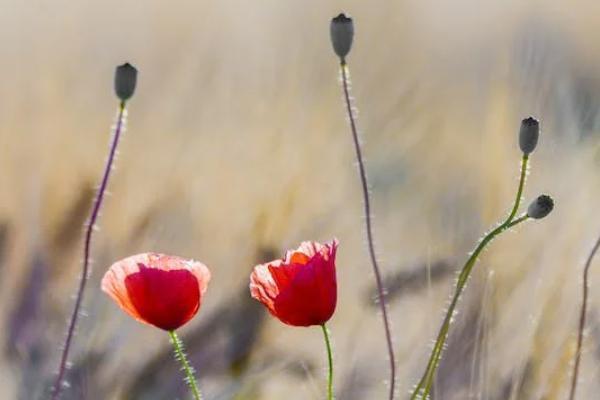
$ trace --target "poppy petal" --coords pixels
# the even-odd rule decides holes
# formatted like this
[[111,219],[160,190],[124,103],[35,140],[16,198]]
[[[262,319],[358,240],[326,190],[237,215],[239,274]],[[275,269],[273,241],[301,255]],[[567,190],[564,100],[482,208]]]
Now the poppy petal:
[[273,315],[285,323],[294,326],[302,326],[321,325],[331,318],[335,309],[337,301],[337,286],[335,260],[338,242],[335,240],[329,244],[322,245],[316,242],[303,242],[296,251],[288,251],[283,259],[256,266],[250,278],[250,289],[252,297],[263,303]]
[[202,296],[206,290],[210,277],[210,273],[207,267],[198,262],[188,260],[178,257],[154,253],[143,253],[125,259],[113,264],[102,280],[102,290],[112,297],[123,310],[138,321],[158,327],[165,330],[175,330],[190,320],[197,312],[200,307]]

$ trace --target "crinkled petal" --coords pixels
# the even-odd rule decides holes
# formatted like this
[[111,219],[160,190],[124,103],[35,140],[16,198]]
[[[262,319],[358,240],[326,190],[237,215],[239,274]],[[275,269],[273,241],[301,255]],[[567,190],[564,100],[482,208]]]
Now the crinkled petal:
[[315,242],[303,242],[296,251],[288,251],[283,259],[260,265],[255,268],[251,276],[250,290],[253,297],[265,304],[271,313],[285,323],[296,326],[302,326],[321,325],[331,318],[335,309],[337,301],[337,286],[335,260],[338,242],[335,240],[328,244],[323,245]]

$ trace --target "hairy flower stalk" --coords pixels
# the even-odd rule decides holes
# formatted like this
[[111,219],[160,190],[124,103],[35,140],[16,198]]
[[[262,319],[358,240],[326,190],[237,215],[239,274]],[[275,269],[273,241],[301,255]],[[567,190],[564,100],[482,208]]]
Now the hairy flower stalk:
[[594,257],[600,247],[600,237],[599,237],[593,247],[586,261],[583,272],[582,287],[582,300],[579,319],[577,342],[571,380],[571,385],[570,389],[569,400],[575,400],[576,391],[578,382],[579,371],[584,334],[588,304],[589,284],[589,271]]
[[113,263],[102,279],[101,288],[120,308],[137,321],[160,329],[168,333],[175,351],[175,358],[179,361],[186,376],[185,381],[189,386],[196,400],[202,399],[194,375],[194,371],[187,359],[182,343],[175,331],[192,319],[199,311],[211,277],[209,268],[200,262],[172,255],[152,252],[133,255]]
[[329,336],[329,331],[325,324],[321,326],[323,331],[326,347],[328,359],[328,377],[327,396],[327,400],[334,400],[333,387],[333,358],[331,342]]
[[531,117],[522,121],[519,138],[520,147],[523,153],[521,165],[520,177],[514,204],[507,218],[499,225],[484,236],[464,265],[457,279],[454,293],[436,339],[425,370],[411,396],[411,400],[422,399],[428,399],[431,392],[436,372],[448,337],[449,331],[460,296],[464,290],[476,261],[483,250],[492,240],[505,231],[529,219],[542,219],[552,211],[554,204],[552,199],[546,195],[541,195],[532,202],[525,213],[516,218],[521,201],[526,179],[529,155],[536,147],[539,134],[539,123]]
[[69,321],[66,338],[64,343],[57,376],[52,389],[51,400],[59,399],[63,386],[63,382],[67,367],[68,358],[80,312],[89,273],[90,259],[93,232],[98,218],[108,184],[121,135],[125,128],[126,118],[126,102],[133,94],[135,87],[137,75],[137,70],[129,64],[125,64],[116,68],[115,79],[115,91],[120,100],[116,125],[110,147],[109,153],[100,185],[97,191],[90,217],[87,223],[84,242],[84,253],[82,271],[74,307]]
[[182,370],[186,376],[184,380],[189,387],[194,397],[194,400],[201,400],[202,398],[194,374],[195,371],[188,361],[183,344],[175,331],[169,331],[169,335],[173,346],[176,360],[180,362],[182,366]]
[[494,238],[504,231],[530,218],[525,214],[513,221],[506,221],[487,234],[479,244],[465,264],[462,269],[457,280],[455,291],[439,332],[424,374],[413,392],[411,399],[427,399],[430,393],[437,368],[441,359],[442,352],[444,348],[448,335],[450,326],[460,296],[465,287],[471,272],[480,253]]
[[349,70],[347,65],[346,58],[350,51],[354,34],[353,20],[342,13],[331,20],[330,32],[333,49],[340,61],[341,78],[347,114],[349,121],[357,159],[362,188],[368,248],[377,288],[379,305],[381,310],[385,333],[388,354],[390,365],[390,375],[389,400],[393,399],[395,390],[396,368],[391,329],[388,314],[385,292],[379,266],[376,257],[373,234],[369,193],[369,187],[356,124],[356,120],[352,106],[349,85]]

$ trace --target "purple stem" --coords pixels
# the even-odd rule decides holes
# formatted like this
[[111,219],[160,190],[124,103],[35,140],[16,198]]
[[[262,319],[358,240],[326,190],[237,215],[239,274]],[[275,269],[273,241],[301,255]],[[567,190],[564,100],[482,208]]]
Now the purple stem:
[[84,254],[83,267],[74,308],[69,323],[67,334],[62,353],[57,377],[52,390],[51,399],[56,400],[59,398],[63,386],[62,384],[67,367],[67,362],[70,348],[73,340],[75,328],[77,323],[89,272],[90,252],[94,227],[97,221],[108,183],[117,148],[122,131],[123,119],[125,108],[125,101],[121,101],[119,108],[117,124],[115,130],[108,159],[105,167],[103,177],[95,198],[92,211],[86,229],[84,248]]
[[571,385],[569,399],[574,400],[578,381],[579,369],[581,357],[581,352],[585,326],[586,324],[587,304],[588,300],[589,282],[589,272],[593,258],[600,247],[600,236],[597,240],[588,257],[585,264],[583,278],[583,292],[578,331],[578,336]]
[[389,399],[392,400],[394,396],[395,386],[396,367],[390,326],[385,298],[385,293],[379,267],[376,258],[372,229],[370,200],[368,189],[368,185],[362,153],[359,141],[355,118],[352,108],[348,85],[347,68],[345,60],[341,58],[341,65],[342,79],[345,101],[354,143],[358,164],[362,186],[368,247],[371,261],[375,277],[380,306],[384,325],[390,365],[390,384]]

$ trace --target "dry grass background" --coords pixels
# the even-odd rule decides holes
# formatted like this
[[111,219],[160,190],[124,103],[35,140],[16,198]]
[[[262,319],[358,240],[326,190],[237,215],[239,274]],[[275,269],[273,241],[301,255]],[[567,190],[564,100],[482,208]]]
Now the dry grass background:
[[[574,348],[582,263],[600,229],[596,203],[600,195],[600,78],[599,5],[592,1],[483,2],[385,1],[200,1],[90,2],[2,0],[0,18],[1,55],[0,72],[0,318],[0,391],[2,399],[39,399],[47,392],[56,366],[80,266],[82,228],[107,149],[109,126],[117,105],[111,86],[114,66],[128,60],[140,69],[138,90],[129,107],[129,122],[94,245],[95,264],[74,349],[66,399],[166,399],[186,396],[175,363],[168,357],[167,335],[127,319],[99,290],[99,279],[110,262],[136,252],[156,250],[199,259],[211,267],[214,276],[201,312],[183,332],[207,399],[323,399],[326,361],[319,329],[291,329],[268,317],[247,295],[248,272],[257,261],[276,256],[305,239],[339,239],[339,307],[330,325],[334,336],[338,398],[344,400],[385,398],[387,366],[381,321],[369,297],[373,281],[363,237],[359,183],[328,34],[329,19],[343,9],[355,18],[357,37],[349,60],[371,181],[379,255],[393,291],[390,305],[399,364],[399,398],[404,398],[421,373],[457,270],[481,234],[508,212],[517,182],[519,159],[517,132],[520,119],[532,113],[543,121],[543,136],[534,157],[525,202],[546,191],[556,197],[556,211],[546,220],[532,222],[497,240],[481,259],[464,298],[437,382],[435,399],[564,399]],[[579,399],[595,399],[600,388],[600,292],[593,287]],[[592,269],[592,283],[598,282],[599,266]]]

